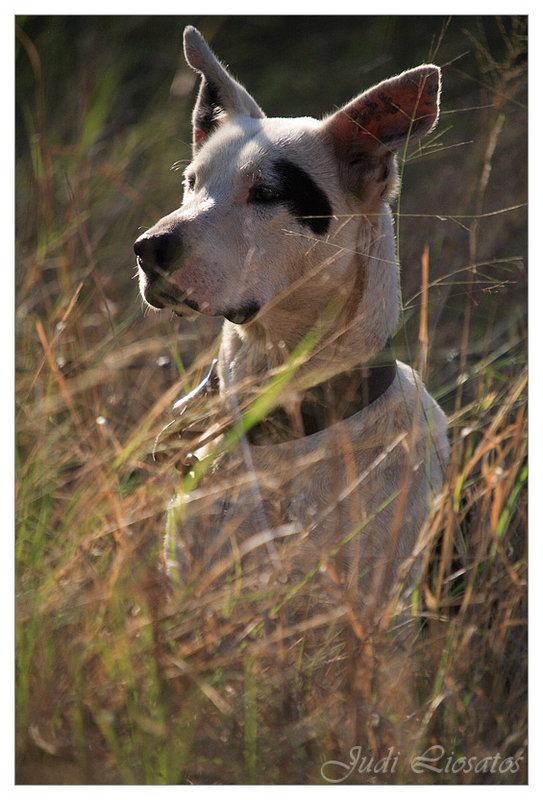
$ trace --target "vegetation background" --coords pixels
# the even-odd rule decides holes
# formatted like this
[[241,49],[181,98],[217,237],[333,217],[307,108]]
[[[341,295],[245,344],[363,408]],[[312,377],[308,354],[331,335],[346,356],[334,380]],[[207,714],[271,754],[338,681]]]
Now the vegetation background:
[[[245,607],[236,624],[231,610],[169,604],[162,595],[157,565],[167,506],[180,481],[169,465],[156,464],[150,454],[175,398],[193,386],[209,360],[221,323],[205,318],[192,323],[145,311],[138,294],[132,244],[139,233],[181,202],[181,176],[172,166],[190,161],[190,116],[196,84],[180,53],[183,27],[194,23],[270,116],[322,116],[377,81],[428,60],[443,67],[442,117],[436,133],[402,165],[404,182],[396,219],[403,290],[403,355],[424,369],[428,386],[450,416],[453,453],[447,490],[427,524],[427,568],[417,596],[424,633],[414,646],[425,667],[417,679],[416,748],[438,744],[457,756],[519,758],[520,771],[443,774],[352,775],[351,782],[516,783],[526,782],[526,490],[527,20],[523,17],[296,16],[200,17],[114,16],[20,16],[16,21],[16,513],[17,781],[30,783],[322,783],[321,763],[349,755],[333,732],[330,707],[356,707],[352,742],[378,757],[405,740],[399,719],[378,720],[373,694],[348,683],[333,695],[316,694],[309,670],[277,659]],[[421,262],[427,245],[430,280],[426,310],[430,348],[420,361]],[[209,643],[222,638],[227,619],[248,631],[226,662]],[[198,631],[188,647],[181,632]],[[311,634],[324,635],[316,621]]]

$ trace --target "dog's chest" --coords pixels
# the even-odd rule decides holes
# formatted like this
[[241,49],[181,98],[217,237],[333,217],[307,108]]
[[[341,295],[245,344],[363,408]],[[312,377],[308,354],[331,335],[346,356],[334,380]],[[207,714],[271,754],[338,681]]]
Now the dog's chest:
[[[361,427],[359,413],[316,434],[272,445],[250,446],[248,442],[217,460],[212,473],[201,488],[197,499],[189,500],[188,509],[202,520],[212,519],[216,530],[229,530],[238,541],[266,531],[272,536],[282,537],[285,530],[314,543],[335,537],[342,531],[352,530],[372,515],[382,498],[379,484],[382,472],[375,467],[382,449],[379,445],[377,431]],[[214,499],[209,503],[206,491],[211,492]]]
[[[394,383],[379,400],[363,410],[315,434],[269,446],[251,446],[246,438],[234,449],[219,457],[192,495],[182,497],[182,524],[172,531],[167,544],[168,559],[175,554],[182,575],[189,577],[193,569],[207,569],[218,562],[227,565],[244,564],[250,573],[270,565],[270,553],[278,554],[284,575],[317,570],[332,556],[348,577],[354,569],[361,590],[375,565],[386,563],[393,572],[412,551],[423,520],[428,511],[429,491],[442,485],[442,465],[448,457],[445,416],[423,388],[421,395],[411,370],[398,363],[400,386]],[[432,446],[427,422],[431,419],[437,447]],[[407,477],[409,491],[398,500]],[[219,568],[221,576],[230,567]]]

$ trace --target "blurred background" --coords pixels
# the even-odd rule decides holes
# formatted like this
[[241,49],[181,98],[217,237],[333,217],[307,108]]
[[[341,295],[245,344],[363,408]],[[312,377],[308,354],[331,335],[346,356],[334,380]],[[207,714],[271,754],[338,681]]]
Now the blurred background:
[[[16,316],[18,764],[20,782],[179,781],[181,753],[164,754],[165,724],[157,715],[163,701],[160,681],[150,676],[158,663],[153,636],[153,596],[148,578],[159,548],[165,509],[178,479],[154,463],[149,452],[175,398],[193,386],[215,345],[221,321],[202,318],[193,323],[144,309],[139,296],[132,245],[138,234],[181,203],[181,171],[190,160],[190,117],[195,95],[195,77],[182,58],[182,33],[186,23],[198,27],[218,55],[270,116],[323,116],[376,82],[427,61],[443,67],[440,126],[402,163],[403,187],[396,212],[404,311],[397,354],[417,364],[422,253],[428,245],[430,278],[428,305],[430,345],[425,371],[428,387],[450,416],[452,442],[462,442],[457,462],[459,476],[498,415],[519,407],[526,367],[527,145],[526,17],[354,16],[193,16],[187,17],[145,16],[19,16],[16,20]],[[497,479],[512,479],[502,487],[498,523],[513,536],[512,564],[520,563],[525,541],[525,450],[514,453],[515,468],[486,456],[488,491],[498,491],[488,476],[498,463]],[[510,653],[524,646],[513,625],[502,657],[488,655],[493,680],[507,672],[518,676],[492,692],[518,698],[522,694],[524,673]],[[254,762],[230,757],[240,768],[228,774],[231,781],[254,778]],[[493,745],[507,739],[491,711],[486,711]],[[295,775],[314,780],[302,758]],[[475,740],[482,735],[476,725],[462,718]],[[132,705],[130,687],[138,686],[138,704]],[[218,779],[202,766],[201,781]],[[496,446],[509,458],[508,439]],[[514,578],[501,594],[512,598]],[[521,614],[511,599],[509,616]],[[524,443],[525,417],[517,434]],[[502,717],[513,714],[511,701]],[[275,780],[270,772],[258,780]]]

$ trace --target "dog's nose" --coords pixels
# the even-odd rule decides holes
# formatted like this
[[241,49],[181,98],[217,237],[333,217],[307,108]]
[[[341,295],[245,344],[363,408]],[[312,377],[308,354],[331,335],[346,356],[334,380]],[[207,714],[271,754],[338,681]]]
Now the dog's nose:
[[152,233],[148,231],[138,238],[134,244],[134,250],[137,257],[139,266],[145,271],[151,271],[157,267],[164,270],[168,270],[180,257],[182,252],[182,240],[180,236],[171,232]]

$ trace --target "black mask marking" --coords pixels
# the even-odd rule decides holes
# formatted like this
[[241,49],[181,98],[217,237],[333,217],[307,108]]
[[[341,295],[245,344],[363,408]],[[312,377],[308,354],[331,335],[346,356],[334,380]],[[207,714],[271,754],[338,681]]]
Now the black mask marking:
[[274,170],[281,181],[281,185],[279,202],[285,203],[293,215],[301,223],[309,227],[314,234],[319,235],[325,234],[329,228],[332,211],[331,205],[326,195],[318,186],[307,172],[286,159],[281,159],[274,163]]

